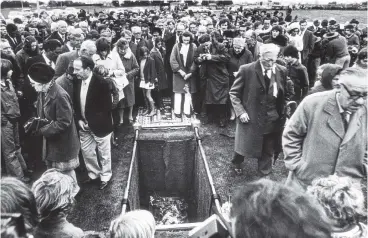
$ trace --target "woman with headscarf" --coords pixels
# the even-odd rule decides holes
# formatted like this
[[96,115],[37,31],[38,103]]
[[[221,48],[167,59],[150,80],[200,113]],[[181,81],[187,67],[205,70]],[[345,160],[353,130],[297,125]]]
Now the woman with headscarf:
[[[236,74],[238,71],[240,66],[243,65],[253,62],[253,56],[251,52],[245,47],[245,42],[243,38],[234,38],[233,41],[233,46],[229,51],[230,56],[230,60],[228,64],[228,68],[230,80],[230,89],[235,79]],[[235,118],[235,113],[231,105],[230,106],[231,110],[230,108],[231,113],[230,120],[234,120]]]
[[115,50],[117,51],[124,66],[129,83],[124,89],[124,94],[125,98],[118,105],[120,113],[121,118],[124,114],[124,109],[128,107],[129,113],[129,122],[132,123],[133,121],[133,107],[135,104],[135,85],[134,81],[139,72],[139,66],[137,61],[133,53],[129,47],[129,42],[124,39],[120,39],[116,44]]
[[303,38],[299,35],[300,29],[299,23],[297,22],[295,22],[289,25],[291,26],[288,27],[288,31],[286,34],[289,40],[289,44],[295,46],[297,49],[299,53],[299,62],[301,62],[301,52],[303,49]]

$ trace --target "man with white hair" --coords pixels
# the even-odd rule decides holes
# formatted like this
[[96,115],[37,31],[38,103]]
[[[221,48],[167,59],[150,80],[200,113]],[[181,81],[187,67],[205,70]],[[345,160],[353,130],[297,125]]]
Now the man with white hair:
[[367,176],[366,172],[367,160],[366,156],[367,148],[367,95],[368,87],[366,79],[366,71],[358,68],[348,68],[340,73],[338,77],[338,87],[333,90],[314,94],[306,97],[298,107],[285,128],[282,139],[285,163],[286,167],[289,171],[289,175],[287,181],[288,185],[304,189],[311,184],[312,180],[319,177],[326,177],[333,174],[350,177],[358,181]]
[[95,54],[96,54],[97,49],[96,48],[95,42],[91,40],[85,40],[81,45],[80,50],[77,49],[70,52],[67,52],[60,55],[59,56],[56,62],[54,79],[58,78],[66,72],[68,68],[69,63],[73,61],[79,57],[80,56],[85,56],[90,58]]
[[69,52],[70,52],[74,50],[79,50],[81,45],[84,40],[85,36],[85,33],[79,28],[73,28],[70,32],[69,36],[69,40],[66,43],[62,48],[62,53]]
[[67,30],[67,26],[68,26],[66,22],[62,20],[60,20],[57,22],[57,26],[56,31],[52,32],[48,39],[56,39],[60,41],[63,46],[66,43],[67,39],[67,34],[66,36]]
[[235,171],[238,174],[242,172],[241,165],[245,158],[258,158],[258,171],[261,176],[271,174],[274,155],[279,152],[281,134],[283,129],[284,121],[284,107],[290,95],[286,88],[287,73],[287,69],[275,63],[279,52],[279,47],[273,44],[265,44],[260,47],[260,59],[252,63],[244,65],[240,67],[234,83],[229,93],[230,97],[237,119],[237,124],[235,138],[235,151],[232,163],[236,166]]

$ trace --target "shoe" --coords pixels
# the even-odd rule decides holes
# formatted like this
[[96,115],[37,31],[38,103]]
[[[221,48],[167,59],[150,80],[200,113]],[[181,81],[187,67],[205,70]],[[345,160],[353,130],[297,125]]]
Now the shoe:
[[134,123],[134,119],[132,118],[130,118],[129,121],[130,124],[133,124]]
[[108,181],[101,181],[100,185],[99,190],[103,190],[108,184]]
[[183,115],[179,114],[174,113],[175,117],[180,118],[182,118],[182,116]]
[[191,118],[191,114],[184,114],[187,118]]

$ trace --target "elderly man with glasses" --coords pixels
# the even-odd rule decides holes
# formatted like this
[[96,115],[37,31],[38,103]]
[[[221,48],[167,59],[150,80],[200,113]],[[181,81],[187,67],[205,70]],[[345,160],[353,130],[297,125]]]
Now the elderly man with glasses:
[[283,140],[284,158],[286,167],[290,172],[287,180],[287,184],[304,189],[311,184],[312,180],[318,177],[325,177],[329,175],[335,174],[339,176],[347,176],[359,181],[366,176],[367,128],[367,95],[368,87],[366,79],[366,72],[359,68],[348,68],[340,73],[338,77],[338,87],[333,90],[314,94],[305,98],[299,106],[291,118],[286,127],[283,134]]

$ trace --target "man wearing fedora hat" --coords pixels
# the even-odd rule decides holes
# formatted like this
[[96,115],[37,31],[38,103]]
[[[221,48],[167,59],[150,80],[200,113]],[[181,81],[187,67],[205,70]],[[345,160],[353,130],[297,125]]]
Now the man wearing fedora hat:
[[335,32],[329,32],[324,35],[324,38],[328,40],[327,44],[326,45],[326,56],[327,62],[337,64],[344,68],[344,69],[348,67],[350,62],[350,56],[348,50],[347,43],[345,38],[339,35],[339,33]]
[[[52,168],[56,168],[73,178],[76,183],[77,181],[74,169],[79,166],[79,161],[78,156],[80,148],[80,144],[74,119],[72,104],[71,99],[67,92],[53,80],[54,74],[54,69],[50,66],[43,62],[39,62],[32,65],[28,70],[28,76],[32,85],[38,94],[37,104],[37,117],[46,119],[49,123],[36,131],[45,138],[43,145],[43,152],[44,160],[48,169]],[[79,191],[73,191],[76,193]]]

